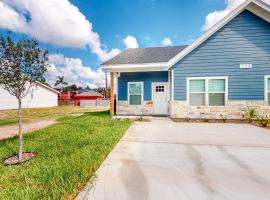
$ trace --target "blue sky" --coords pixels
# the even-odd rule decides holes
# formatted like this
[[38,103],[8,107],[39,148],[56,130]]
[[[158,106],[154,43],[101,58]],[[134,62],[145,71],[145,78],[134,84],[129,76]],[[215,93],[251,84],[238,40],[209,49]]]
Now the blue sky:
[[52,67],[46,76],[51,84],[54,82],[57,75],[64,75],[69,83],[75,83],[83,86],[88,85],[95,87],[104,85],[104,74],[98,68],[100,63],[122,51],[129,47],[149,47],[169,45],[178,45],[189,44],[203,33],[203,31],[210,27],[218,20],[244,0],[140,0],[50,0],[46,1],[42,0],[2,0],[0,3],[0,31],[3,35],[7,28],[15,32],[11,35],[16,39],[25,36],[36,37],[40,42],[40,46],[45,49],[48,49],[51,55],[50,60]]

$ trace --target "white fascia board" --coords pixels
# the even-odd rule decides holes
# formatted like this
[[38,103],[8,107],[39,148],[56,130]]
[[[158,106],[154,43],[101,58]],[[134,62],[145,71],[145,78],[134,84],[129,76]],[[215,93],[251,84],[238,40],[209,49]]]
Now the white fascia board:
[[133,72],[138,71],[136,72],[145,71],[165,71],[167,70],[167,66],[166,63],[151,63],[147,64],[134,64],[122,65],[118,65],[102,66],[101,69],[105,71],[110,70],[108,71],[117,72]]
[[[168,69],[170,68],[195,49],[209,38],[215,33],[228,23],[246,9],[251,11],[252,12],[256,15],[268,21],[270,21],[270,8],[266,5],[260,1],[256,0],[247,0],[239,6],[229,14],[222,19],[211,28],[207,31],[190,45],[178,54],[168,62]],[[266,11],[267,12],[263,12],[262,10],[258,9],[260,8]]]
[[[259,17],[270,23],[270,7],[261,2],[257,4],[253,3],[255,4],[250,4],[246,9],[248,10]],[[258,5],[259,4],[261,5]]]

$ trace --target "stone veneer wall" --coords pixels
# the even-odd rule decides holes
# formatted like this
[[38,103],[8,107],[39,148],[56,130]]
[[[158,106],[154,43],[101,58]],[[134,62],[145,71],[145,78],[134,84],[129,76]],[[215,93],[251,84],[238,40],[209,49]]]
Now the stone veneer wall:
[[153,105],[152,101],[144,101],[142,105],[130,105],[129,106],[128,101],[117,101],[116,110],[116,114],[119,115],[153,115]]
[[171,118],[179,118],[186,119],[184,118],[197,119],[225,119],[223,118],[230,119],[243,119],[243,115],[248,107],[257,109],[259,115],[261,115],[266,116],[266,115],[270,116],[270,107],[267,102],[263,101],[228,101],[226,106],[207,106],[205,107],[189,106],[187,101],[173,101],[169,103],[170,114]]

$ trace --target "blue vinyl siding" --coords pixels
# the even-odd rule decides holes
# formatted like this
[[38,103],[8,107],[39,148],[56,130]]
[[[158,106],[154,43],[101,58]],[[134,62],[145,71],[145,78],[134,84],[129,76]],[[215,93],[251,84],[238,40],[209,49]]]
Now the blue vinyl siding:
[[144,100],[151,100],[151,86],[153,82],[168,82],[168,72],[133,72],[131,73],[121,73],[120,77],[118,79],[118,100],[127,100],[128,86],[128,82],[144,82]]
[[[228,76],[229,100],[264,100],[264,75],[270,75],[270,24],[248,11],[244,11],[212,36],[183,59],[173,66],[174,72],[174,100],[186,100],[186,81],[187,77],[199,77],[222,76]],[[240,69],[240,64],[253,64],[253,69]]]

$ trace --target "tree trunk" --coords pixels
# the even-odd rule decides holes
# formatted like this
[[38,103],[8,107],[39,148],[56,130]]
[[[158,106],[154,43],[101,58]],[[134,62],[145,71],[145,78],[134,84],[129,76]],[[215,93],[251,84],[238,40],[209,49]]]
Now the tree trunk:
[[22,160],[23,146],[23,142],[22,127],[22,112],[21,103],[21,99],[19,99],[18,102],[19,103],[18,112],[19,128],[19,142],[18,157],[18,161],[21,162]]

